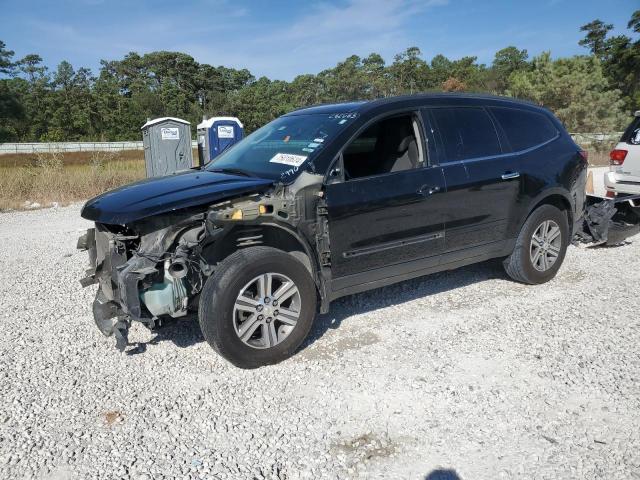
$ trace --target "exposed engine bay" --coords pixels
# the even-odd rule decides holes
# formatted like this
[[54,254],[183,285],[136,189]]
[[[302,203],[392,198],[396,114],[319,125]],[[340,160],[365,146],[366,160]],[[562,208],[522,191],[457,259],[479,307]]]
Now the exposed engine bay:
[[[198,308],[199,295],[207,278],[214,272],[217,264],[238,249],[250,246],[275,245],[297,257],[312,273],[323,299],[322,278],[329,275],[328,262],[328,234],[322,208],[323,200],[320,190],[322,176],[304,172],[290,185],[277,184],[261,192],[251,193],[213,204],[172,211],[140,219],[124,225],[98,223],[79,239],[78,248],[89,252],[90,267],[81,281],[82,286],[100,284],[92,308],[98,329],[106,336],[114,335],[118,349],[124,350],[128,341],[127,334],[132,321],[138,321],[150,328],[160,325],[163,317],[182,317]],[[322,301],[321,310],[328,309],[328,302]]]

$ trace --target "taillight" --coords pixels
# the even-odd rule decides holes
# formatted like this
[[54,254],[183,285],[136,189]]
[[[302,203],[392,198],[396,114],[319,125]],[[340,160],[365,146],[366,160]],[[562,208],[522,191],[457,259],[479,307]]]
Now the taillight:
[[621,165],[623,164],[628,152],[627,150],[617,149],[615,149],[610,152],[610,165]]
[[584,161],[588,163],[588,151],[583,150],[579,150],[579,152],[578,152],[580,155],[584,160]]

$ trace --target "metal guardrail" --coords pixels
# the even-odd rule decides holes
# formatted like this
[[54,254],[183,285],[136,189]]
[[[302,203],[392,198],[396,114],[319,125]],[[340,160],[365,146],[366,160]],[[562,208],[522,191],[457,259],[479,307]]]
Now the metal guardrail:
[[[31,143],[0,143],[0,155],[5,154],[27,154],[40,153],[63,152],[76,152],[109,151],[136,150],[144,150],[143,141],[123,141],[121,142],[62,142],[40,143],[35,142]],[[192,148],[197,148],[197,141],[192,140]]]
[[[28,143],[0,143],[0,155],[5,154],[26,154],[56,152],[76,152],[138,150],[144,150],[143,141],[124,141],[120,142],[63,142],[41,143],[36,142]],[[588,145],[596,143],[611,142],[617,142],[623,132],[614,132],[612,133],[572,133],[570,134],[576,143],[583,145]],[[192,148],[197,148],[197,141],[192,139]]]
[[580,145],[588,145],[596,143],[602,143],[606,142],[617,143],[622,136],[623,132],[612,132],[608,133],[569,133],[574,141],[575,142]]

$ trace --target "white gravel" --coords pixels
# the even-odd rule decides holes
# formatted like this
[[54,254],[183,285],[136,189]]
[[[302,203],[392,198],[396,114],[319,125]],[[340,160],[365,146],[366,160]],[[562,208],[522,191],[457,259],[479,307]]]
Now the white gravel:
[[92,324],[91,307],[93,288],[81,289],[79,282],[87,257],[74,249],[79,230],[89,225],[79,217],[79,206],[0,214],[0,478],[105,479],[221,478],[262,479],[334,478],[489,479],[530,478],[623,479],[640,478],[640,299],[640,239],[617,248],[571,249],[558,277],[549,284],[533,288],[510,282],[495,261],[346,298],[334,303],[330,314],[321,317],[311,342],[293,358],[280,365],[244,372],[218,358],[203,340],[196,323],[182,320],[153,333],[137,325],[129,339],[143,344],[134,355],[121,354]]

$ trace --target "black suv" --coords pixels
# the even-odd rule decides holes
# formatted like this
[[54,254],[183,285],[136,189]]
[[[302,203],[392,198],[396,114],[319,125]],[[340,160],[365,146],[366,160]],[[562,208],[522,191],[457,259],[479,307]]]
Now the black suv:
[[250,368],[281,361],[293,354],[307,336],[317,312],[327,312],[332,299],[439,271],[501,257],[508,274],[517,281],[537,285],[553,278],[561,265],[575,226],[581,221],[585,198],[587,160],[557,119],[547,109],[508,98],[452,94],[427,94],[305,108],[282,116],[248,136],[205,167],[128,185],[88,201],[81,214],[96,223],[79,241],[79,247],[89,250],[91,266],[82,285],[100,284],[93,307],[96,324],[105,335],[115,334],[120,349],[126,346],[129,323],[137,320],[153,328],[164,316],[179,317],[197,309],[203,335],[218,353],[239,367]]

